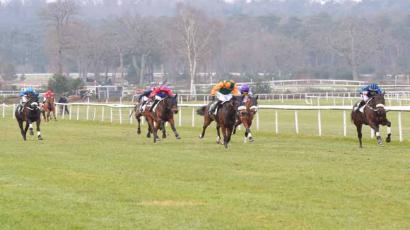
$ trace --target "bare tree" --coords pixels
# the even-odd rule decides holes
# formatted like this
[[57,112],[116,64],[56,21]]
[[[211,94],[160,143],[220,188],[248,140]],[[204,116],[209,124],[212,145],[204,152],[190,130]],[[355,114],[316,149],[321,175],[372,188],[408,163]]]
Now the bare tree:
[[216,21],[211,21],[204,13],[199,10],[183,4],[178,4],[177,29],[180,36],[179,41],[188,63],[190,80],[190,93],[195,95],[195,79],[200,61],[205,56],[209,53],[212,48],[212,43],[216,38],[218,29],[220,28]]
[[338,55],[344,57],[348,62],[351,67],[352,76],[354,80],[359,80],[358,67],[362,62],[366,61],[376,49],[375,45],[377,42],[371,30],[371,25],[365,19],[351,18],[347,18],[341,22],[339,26],[335,28],[328,38],[328,45],[336,51]]
[[72,22],[73,18],[79,11],[79,7],[74,0],[59,0],[47,4],[47,8],[43,12],[43,19],[47,22],[48,26],[49,39],[51,40],[53,45],[55,46],[56,56],[57,73],[62,75],[63,71],[63,58],[64,52],[67,47],[68,40],[66,39],[69,32],[69,27]]

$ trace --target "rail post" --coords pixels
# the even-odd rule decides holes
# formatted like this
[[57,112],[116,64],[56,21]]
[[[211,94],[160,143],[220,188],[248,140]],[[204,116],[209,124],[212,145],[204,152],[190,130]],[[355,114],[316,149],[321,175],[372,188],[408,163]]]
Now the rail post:
[[321,116],[321,112],[322,111],[318,110],[318,135],[321,136],[322,136],[322,131]]
[[298,113],[296,109],[294,112],[295,129],[296,134],[299,134],[299,130],[298,119]]
[[278,116],[278,113],[276,109],[275,112],[275,133],[278,134],[279,132]]
[[256,115],[256,128],[258,132],[260,129],[260,123],[259,112],[257,112]]
[[399,137],[399,141],[401,142],[403,141],[402,126],[402,119],[401,112],[398,112],[398,121]]
[[195,107],[192,107],[192,127],[195,127]]
[[104,110],[105,106],[102,106],[101,115],[101,120],[103,123],[104,119]]
[[79,120],[79,106],[77,106],[77,115],[76,119]]
[[73,119],[72,118],[72,105],[70,105],[69,108],[69,120]]
[[182,125],[182,108],[180,105],[179,107],[178,122],[178,126],[181,127]]
[[119,116],[120,124],[122,124],[122,110],[120,106],[119,111]]
[[346,116],[346,112],[344,109],[343,114],[343,134],[346,138],[347,134],[347,127]]

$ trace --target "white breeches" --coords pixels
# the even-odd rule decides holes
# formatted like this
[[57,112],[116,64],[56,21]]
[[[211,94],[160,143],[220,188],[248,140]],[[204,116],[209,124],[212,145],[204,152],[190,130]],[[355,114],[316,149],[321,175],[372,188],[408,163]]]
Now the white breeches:
[[367,96],[367,92],[362,92],[361,95],[361,99],[362,97],[363,101],[367,102],[369,99],[368,94]]
[[231,100],[233,96],[231,95],[233,94],[229,94],[225,95],[219,92],[216,93],[216,97],[217,97],[219,101],[225,102]]
[[145,96],[144,95],[141,99],[143,103],[144,102],[148,101],[149,98]]
[[26,103],[28,100],[27,96],[25,94],[24,97],[23,95],[21,99],[22,103]]

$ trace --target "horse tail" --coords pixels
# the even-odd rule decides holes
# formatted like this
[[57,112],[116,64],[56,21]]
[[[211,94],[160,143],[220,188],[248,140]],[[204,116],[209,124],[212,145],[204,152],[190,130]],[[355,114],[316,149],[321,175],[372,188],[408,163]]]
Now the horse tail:
[[201,107],[197,110],[197,114],[201,116],[204,116],[205,115],[205,111],[207,106],[203,106]]

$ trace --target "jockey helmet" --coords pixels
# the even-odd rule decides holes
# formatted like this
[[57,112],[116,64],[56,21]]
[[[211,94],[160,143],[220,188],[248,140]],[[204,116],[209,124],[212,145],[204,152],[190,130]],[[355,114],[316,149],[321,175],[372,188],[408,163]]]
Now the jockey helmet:
[[375,91],[376,90],[379,88],[377,84],[373,83],[372,82],[369,86],[369,90]]
[[243,84],[240,89],[241,93],[249,93],[250,87],[249,89],[249,85],[245,84]]

